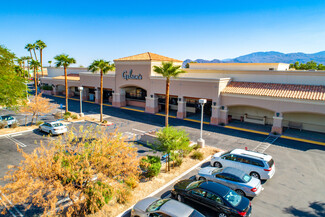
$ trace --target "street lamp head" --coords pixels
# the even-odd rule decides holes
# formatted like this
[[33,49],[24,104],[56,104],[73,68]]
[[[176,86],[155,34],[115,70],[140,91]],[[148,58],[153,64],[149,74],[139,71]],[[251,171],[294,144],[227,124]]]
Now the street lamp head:
[[83,89],[83,87],[81,86],[77,88],[79,89],[77,90],[82,91]]
[[204,104],[208,101],[205,99],[199,99],[199,102],[200,104]]

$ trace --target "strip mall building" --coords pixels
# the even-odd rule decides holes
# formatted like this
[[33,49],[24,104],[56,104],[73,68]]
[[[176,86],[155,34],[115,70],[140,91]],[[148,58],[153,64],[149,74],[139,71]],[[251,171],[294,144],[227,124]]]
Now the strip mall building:
[[[179,78],[171,79],[170,92],[170,109],[172,114],[181,119],[194,117],[200,113],[199,99],[204,98],[208,100],[204,108],[206,121],[213,125],[223,124],[227,125],[230,120],[271,126],[270,131],[281,134],[283,129],[290,128],[320,132],[325,132],[325,71],[305,71],[289,70],[289,64],[277,63],[191,63],[189,69],[184,69],[187,73],[181,74]],[[105,75],[103,83],[104,89],[104,103],[117,107],[122,107],[126,106],[142,108],[146,113],[162,113],[165,108],[165,97],[166,79],[153,71],[153,66],[160,65],[164,61],[173,61],[175,65],[182,65],[182,61],[155,54],[150,52],[114,60],[116,66],[116,70]],[[79,69],[78,73],[74,70],[68,77],[69,97],[79,97],[78,86],[84,87],[83,94],[83,100],[99,102],[100,94],[100,74],[95,74]],[[52,95],[65,95],[64,76],[42,78],[42,83],[53,86]],[[51,73],[50,67],[47,73]]]

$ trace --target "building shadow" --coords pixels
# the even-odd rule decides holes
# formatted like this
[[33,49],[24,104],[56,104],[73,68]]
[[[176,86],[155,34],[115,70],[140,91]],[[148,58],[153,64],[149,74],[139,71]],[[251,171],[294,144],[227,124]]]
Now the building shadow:
[[300,209],[298,209],[293,206],[288,207],[283,210],[284,213],[294,215],[292,216],[307,217],[324,217],[325,215],[325,203],[319,202],[320,201],[310,202],[309,206],[312,210],[313,211],[308,211]]

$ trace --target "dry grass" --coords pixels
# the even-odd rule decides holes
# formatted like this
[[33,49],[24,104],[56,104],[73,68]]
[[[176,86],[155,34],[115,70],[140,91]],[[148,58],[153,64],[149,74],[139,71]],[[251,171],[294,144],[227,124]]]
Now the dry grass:
[[[120,204],[112,202],[103,207],[103,209],[95,214],[88,215],[92,217],[109,216],[116,216],[124,211],[129,207],[134,204],[138,201],[144,198],[167,183],[187,170],[191,168],[199,162],[199,160],[195,160],[188,157],[183,159],[183,164],[179,167],[173,169],[168,173],[165,172],[165,165],[162,165],[162,172],[156,177],[149,181],[139,183],[138,187],[133,190],[131,200],[125,204]],[[204,154],[204,159],[221,150],[216,148],[206,146],[204,149],[197,149]]]
[[12,128],[8,128],[0,129],[0,135],[3,135],[11,133],[15,133],[24,131],[29,130],[33,130],[38,128],[38,126],[20,126],[22,127]]

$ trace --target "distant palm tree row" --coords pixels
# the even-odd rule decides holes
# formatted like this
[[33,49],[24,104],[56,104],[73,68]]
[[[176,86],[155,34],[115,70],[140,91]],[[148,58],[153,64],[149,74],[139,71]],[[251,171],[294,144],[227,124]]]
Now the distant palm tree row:
[[[30,68],[34,70],[34,79],[36,95],[37,95],[38,72],[37,72],[39,67],[41,67],[42,75],[43,78],[43,69],[42,65],[43,53],[43,49],[47,47],[47,46],[42,40],[38,40],[33,44],[28,43],[25,47],[25,49],[30,52],[30,57],[26,56],[16,60],[21,68],[23,63],[25,68],[25,62],[27,59],[28,69]],[[181,70],[181,66],[174,66],[172,62],[162,62],[162,66],[154,66],[154,71],[166,78],[166,103],[165,110],[166,114],[165,119],[165,126],[168,127],[169,105],[169,96],[170,82],[170,78],[175,78],[179,76],[179,74],[186,72]],[[115,69],[115,64],[101,59],[99,60],[94,60],[88,68],[88,70],[94,73],[99,72],[100,74],[100,121],[103,122],[103,75],[110,71]],[[64,69],[65,83],[65,88],[66,112],[68,112],[68,95],[67,68],[72,64],[76,63],[75,59],[66,54],[61,54],[54,57],[56,61],[55,64],[56,67],[62,67],[62,65]],[[36,50],[39,50],[40,54],[40,62],[39,62],[36,54]],[[51,67],[52,61],[48,61]],[[35,56],[33,58],[32,50]]]

